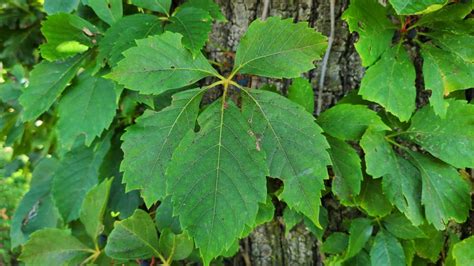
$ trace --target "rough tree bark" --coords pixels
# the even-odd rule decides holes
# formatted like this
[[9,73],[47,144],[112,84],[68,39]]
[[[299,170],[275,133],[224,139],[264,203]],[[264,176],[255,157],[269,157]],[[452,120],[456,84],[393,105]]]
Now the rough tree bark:
[[[274,222],[258,227],[247,239],[241,240],[241,251],[232,260],[226,261],[230,265],[321,265],[321,255],[318,251],[318,241],[302,224],[297,226],[287,236],[281,222],[281,217],[277,217]],[[359,58],[353,47],[354,40],[352,35],[348,32],[346,24],[340,19],[342,12],[347,8],[348,0],[336,1],[335,13],[336,21],[335,37],[328,63],[324,88],[322,95],[323,102],[321,111],[332,105],[350,90],[357,87],[363,73]],[[228,21],[227,23],[217,23],[214,27],[207,50],[210,56],[218,62],[225,62],[224,67],[229,66],[229,72],[232,65],[233,56],[242,35],[253,20],[261,17],[263,12],[264,0],[217,0]],[[270,0],[268,16],[292,17],[297,21],[308,21],[310,25],[328,37],[330,29],[330,9],[328,0]],[[323,204],[328,208],[330,215],[330,228],[337,230],[342,220],[341,210],[337,207],[335,202],[328,198],[323,200]],[[312,81],[316,99],[319,91],[318,84],[320,76],[320,61],[315,69],[306,76]],[[288,80],[274,81],[279,89],[284,90],[288,84]],[[253,87],[261,81],[252,80]]]

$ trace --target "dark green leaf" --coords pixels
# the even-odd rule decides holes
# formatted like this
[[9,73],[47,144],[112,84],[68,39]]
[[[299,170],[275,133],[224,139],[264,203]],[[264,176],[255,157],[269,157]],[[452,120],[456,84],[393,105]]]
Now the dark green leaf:
[[164,256],[168,258],[171,256],[174,261],[178,260],[182,260],[186,258],[190,255],[193,250],[194,246],[193,241],[191,240],[186,232],[179,234],[174,234],[170,229],[166,229],[161,232],[159,242],[159,250]]
[[47,14],[50,15],[61,12],[69,13],[76,9],[79,3],[79,0],[70,0],[66,1],[62,0],[44,0],[44,8]]
[[329,235],[329,236],[324,242],[321,248],[321,251],[325,253],[332,254],[336,254],[341,253],[345,251],[348,245],[348,240],[349,238],[347,234],[340,232],[336,232]]
[[161,13],[166,15],[169,16],[170,9],[172,1],[173,0],[134,0],[130,1],[135,5],[142,8],[147,9]]
[[288,98],[294,102],[299,104],[305,108],[311,115],[314,111],[314,94],[313,89],[310,83],[307,79],[303,78],[297,78],[293,80],[291,85],[288,89]]
[[371,236],[372,235],[373,227],[370,220],[365,218],[357,218],[352,221],[349,231],[349,242],[347,251],[344,257],[346,260],[353,257],[361,251],[364,247],[366,243]]
[[389,0],[389,1],[399,15],[408,15],[424,13],[428,13],[435,10],[440,9],[448,0],[419,0],[415,1],[399,0]]
[[401,245],[397,239],[389,234],[388,234],[383,231],[379,231],[376,237],[373,245],[370,252],[371,264],[373,265],[396,266],[405,266],[405,257],[403,249]]
[[182,8],[189,7],[193,7],[202,9],[208,11],[212,18],[218,21],[226,21],[226,19],[222,13],[221,9],[218,4],[215,3],[214,0],[189,0],[180,6]]
[[367,212],[370,216],[379,217],[383,217],[389,214],[392,210],[392,206],[390,202],[384,194],[382,188],[381,182],[382,181],[370,178],[366,178],[362,184],[361,190],[360,194],[355,200],[360,207]]
[[92,8],[99,18],[106,22],[107,24],[112,25],[118,21],[122,17],[123,13],[122,0],[82,0],[83,4],[90,6]]
[[388,231],[392,234],[398,238],[404,239],[408,239],[425,238],[427,237],[422,230],[412,224],[403,214],[399,213],[393,213],[383,219],[383,224]]

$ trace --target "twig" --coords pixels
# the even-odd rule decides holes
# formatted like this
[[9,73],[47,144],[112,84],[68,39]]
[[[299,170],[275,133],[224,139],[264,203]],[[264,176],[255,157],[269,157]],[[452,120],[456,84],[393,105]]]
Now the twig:
[[264,0],[264,4],[262,12],[261,20],[266,20],[267,16],[268,16],[269,4],[270,0]]
[[319,115],[321,111],[322,107],[322,94],[324,90],[324,84],[327,67],[329,57],[334,39],[335,27],[335,0],[330,0],[330,34],[328,38],[328,45],[325,54],[323,58],[321,70],[321,74],[319,82],[319,86],[317,96],[317,102],[316,115]]

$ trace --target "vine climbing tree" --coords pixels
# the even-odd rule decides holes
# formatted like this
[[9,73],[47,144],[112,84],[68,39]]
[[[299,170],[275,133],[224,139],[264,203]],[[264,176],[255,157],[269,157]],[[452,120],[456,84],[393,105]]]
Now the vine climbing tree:
[[[474,156],[474,107],[470,102],[470,88],[474,87],[474,32],[471,1],[400,1],[352,0],[345,8],[342,17],[355,40],[353,44],[365,70],[358,86],[330,107],[322,105],[325,72],[333,45],[335,14],[327,14],[333,23],[330,40],[306,22],[277,16],[253,20],[236,44],[235,50],[215,52],[215,32],[229,23],[225,9],[212,0],[193,0],[173,2],[169,0],[89,0],[61,1],[45,0],[42,8],[47,13],[40,26],[44,39],[39,48],[40,60],[28,75],[18,64],[7,68],[6,81],[1,85],[2,142],[13,150],[13,157],[27,156],[29,162],[21,167],[32,170],[31,187],[18,206],[12,219],[10,233],[12,249],[22,249],[18,260],[28,265],[138,264],[145,265],[215,264],[238,263],[249,265],[319,264],[332,265],[407,265],[438,262],[453,265],[468,265],[474,262],[472,231],[469,227]],[[286,238],[290,233],[305,236],[298,255],[290,248],[276,247],[279,241],[301,241]],[[312,77],[316,65],[324,57],[322,72],[315,103]],[[269,229],[263,238],[271,239],[266,256],[259,239],[264,227]],[[333,215],[336,211],[344,213],[340,220]],[[335,10],[335,1],[330,1],[331,13]]]

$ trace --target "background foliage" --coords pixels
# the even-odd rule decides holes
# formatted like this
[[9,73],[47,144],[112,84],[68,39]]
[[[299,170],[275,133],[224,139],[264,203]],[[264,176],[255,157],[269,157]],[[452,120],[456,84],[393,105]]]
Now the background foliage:
[[[357,37],[355,45],[366,71],[360,86],[314,120],[314,100],[311,84],[301,75],[314,67],[313,62],[321,58],[326,48],[326,38],[303,23],[274,17],[253,22],[241,40],[236,52],[233,69],[229,72],[217,61],[214,68],[202,52],[214,23],[226,23],[219,6],[210,0],[190,0],[180,5],[167,0],[106,0],[44,1],[11,0],[0,5],[0,39],[2,67],[0,90],[2,158],[1,182],[2,260],[15,262],[21,245],[20,261],[28,265],[139,263],[144,264],[188,262],[221,263],[239,251],[239,239],[244,238],[257,226],[282,216],[287,231],[303,222],[320,241],[325,265],[413,265],[435,263],[466,265],[473,263],[473,238],[459,231],[459,225],[469,218],[474,160],[474,110],[468,89],[474,86],[472,1],[390,1],[385,6],[374,0],[353,0],[342,16]],[[320,202],[320,197],[332,197],[357,214],[347,218],[338,231],[327,230],[327,212]],[[252,76],[292,80],[288,91],[282,92],[269,85],[250,90],[242,80]],[[9,227],[11,243],[5,236]]]

